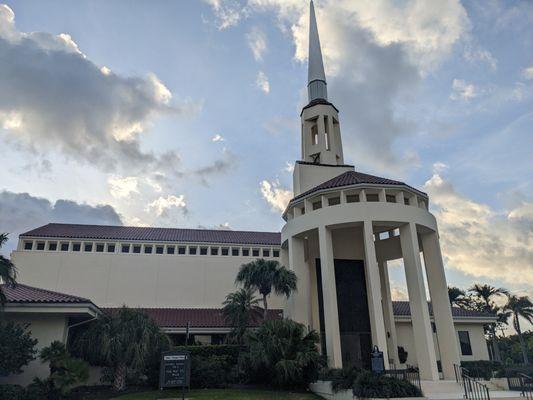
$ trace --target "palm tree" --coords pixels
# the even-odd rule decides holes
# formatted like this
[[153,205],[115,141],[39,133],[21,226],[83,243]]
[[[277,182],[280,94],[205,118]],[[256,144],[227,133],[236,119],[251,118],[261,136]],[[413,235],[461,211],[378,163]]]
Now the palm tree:
[[279,387],[285,387],[306,386],[317,378],[316,373],[320,366],[321,356],[318,351],[319,336],[315,330],[308,331],[305,326],[289,319],[267,321],[256,331],[251,331],[245,336],[249,349],[243,358],[243,364],[250,370],[251,375],[263,382],[273,383]]
[[513,325],[516,331],[519,338],[520,346],[522,352],[524,364],[529,364],[526,347],[524,339],[522,335],[519,318],[521,317],[530,323],[533,323],[533,304],[530,299],[526,296],[518,296],[509,294],[507,303],[504,307],[504,310],[509,311],[513,318]]
[[258,291],[262,295],[263,309],[263,319],[266,320],[268,312],[267,296],[274,290],[275,294],[284,295],[288,298],[293,291],[296,291],[297,285],[297,277],[294,272],[280,265],[278,261],[258,259],[242,265],[237,275],[235,282],[243,284],[244,288]]
[[466,295],[465,291],[462,290],[457,287],[448,287],[448,294],[451,307],[452,306],[456,306],[460,308],[467,308],[469,301],[468,297]]
[[138,310],[128,308],[124,306],[116,312],[102,315],[85,331],[77,338],[73,347],[83,358],[95,364],[110,367],[113,372],[113,389],[120,392],[126,388],[126,378],[129,372],[142,372],[147,364],[150,357],[155,353],[159,353],[161,348],[168,344],[168,337],[162,333],[157,325],[149,316]]
[[260,300],[254,297],[254,293],[251,289],[241,288],[238,291],[228,294],[223,304],[222,312],[225,319],[233,328],[232,337],[240,344],[248,326],[259,319],[261,315],[260,307],[258,305],[259,301]]
[[[5,284],[12,286],[16,285],[16,269],[14,264],[8,259],[1,255],[0,256],[0,281]],[[8,239],[8,234],[3,232],[0,236],[0,249]],[[2,306],[5,304],[6,300],[5,294],[4,294],[0,285],[0,305]]]
[[[499,288],[486,284],[479,284],[475,283],[472,287],[468,289],[483,305],[483,311],[493,314],[497,314],[499,308],[493,301],[494,297],[505,295],[509,294],[508,290],[503,288]],[[501,361],[501,357],[498,345],[498,342],[496,334],[496,323],[488,325],[491,337],[492,345],[494,352],[494,357],[495,361]]]

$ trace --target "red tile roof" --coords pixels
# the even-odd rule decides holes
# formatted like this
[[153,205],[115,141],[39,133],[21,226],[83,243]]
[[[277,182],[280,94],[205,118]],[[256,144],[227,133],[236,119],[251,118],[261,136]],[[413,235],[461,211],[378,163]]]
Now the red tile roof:
[[347,171],[295,197],[291,201],[291,203],[310,194],[323,190],[359,184],[395,185],[396,186],[405,186],[421,194],[426,195],[426,194],[408,185],[403,182],[380,177],[353,171]]
[[[491,318],[495,318],[495,316],[491,314],[477,311],[463,309],[458,307],[453,306],[452,309],[452,317],[466,317]],[[410,316],[410,306],[408,301],[393,301],[393,314],[396,316]],[[433,315],[432,304],[428,302],[429,311],[430,315]]]
[[8,303],[66,303],[92,303],[90,300],[80,297],[43,289],[29,286],[19,283],[14,286],[4,284],[0,285],[1,288],[6,297]]
[[[227,328],[231,327],[224,319],[221,309],[209,308],[138,308],[148,315],[161,327],[185,327],[189,321],[191,327],[202,328]],[[276,309],[268,310],[268,320],[281,319],[283,315],[282,310]],[[117,312],[121,308],[103,308],[102,311],[110,313]],[[258,326],[260,321],[258,321],[251,326]]]
[[33,237],[91,239],[102,240],[136,240],[193,243],[216,243],[262,245],[280,245],[281,239],[281,234],[277,232],[265,232],[218,230],[165,228],[139,227],[72,224],[49,223],[48,224],[24,233],[20,237],[35,236]]

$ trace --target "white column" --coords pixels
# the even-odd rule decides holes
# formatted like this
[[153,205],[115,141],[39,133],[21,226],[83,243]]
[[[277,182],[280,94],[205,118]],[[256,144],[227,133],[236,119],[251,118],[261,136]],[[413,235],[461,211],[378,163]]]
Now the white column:
[[328,360],[328,366],[332,368],[342,368],[342,358],[340,336],[335,277],[332,238],[331,231],[323,225],[319,229],[319,242],[321,269],[324,314],[326,347]]
[[388,368],[388,356],[386,335],[381,298],[381,287],[379,271],[376,256],[373,233],[372,221],[364,221],[363,226],[363,236],[365,255],[365,271],[370,322],[371,324],[372,344],[378,346],[380,350],[384,352],[385,367]]
[[310,292],[311,294],[309,269],[305,260],[304,239],[299,238],[292,236],[289,240],[289,265],[291,270],[294,271],[298,278],[297,287],[297,291],[290,296],[289,303],[289,314],[290,318],[305,325],[306,327],[311,325],[311,301]]
[[444,379],[454,379],[454,364],[460,364],[460,358],[450,305],[448,295],[446,278],[442,258],[439,242],[438,234],[434,232],[428,234],[422,235],[422,245],[427,277],[437,334],[438,342],[440,347],[441,361]]
[[385,261],[379,261],[379,268],[381,284],[381,292],[383,312],[386,331],[388,332],[387,342],[388,344],[389,358],[392,359],[396,367],[400,366],[399,358],[398,358],[396,326],[395,325],[390,285],[387,262]]
[[418,364],[420,372],[421,379],[428,380],[438,380],[439,378],[436,362],[436,357],[425,290],[424,279],[421,262],[416,227],[413,222],[400,226],[400,238],[405,270],[408,291],[413,332]]

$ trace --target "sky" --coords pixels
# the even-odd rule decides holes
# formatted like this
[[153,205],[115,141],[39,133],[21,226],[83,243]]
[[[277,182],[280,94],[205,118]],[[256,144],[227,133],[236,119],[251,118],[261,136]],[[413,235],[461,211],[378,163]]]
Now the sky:
[[[283,224],[281,213],[292,194],[292,167],[300,155],[299,112],[306,103],[308,0],[104,1],[8,1],[0,6],[0,156],[4,165],[0,189],[0,230],[12,234],[3,252],[10,253],[20,233],[49,222],[62,222],[279,231]],[[449,284],[466,288],[476,281],[506,287],[519,294],[533,295],[533,7],[531,1],[379,0],[315,0],[315,4],[327,78],[329,99],[339,109],[345,161],[360,171],[403,181],[430,194],[430,209],[437,217]],[[396,299],[406,297],[404,273],[393,266],[390,273]]]

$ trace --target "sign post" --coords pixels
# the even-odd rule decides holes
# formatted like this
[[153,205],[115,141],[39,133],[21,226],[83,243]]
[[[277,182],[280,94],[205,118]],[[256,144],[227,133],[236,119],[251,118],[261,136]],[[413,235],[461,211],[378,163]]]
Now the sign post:
[[185,399],[185,388],[190,386],[190,371],[191,365],[190,352],[183,350],[177,350],[175,351],[171,351],[163,352],[161,357],[160,372],[160,391],[165,388],[182,387],[182,399]]
[[384,356],[382,351],[380,351],[377,345],[375,345],[371,353],[371,362],[372,372],[377,373],[383,373],[385,369],[384,366]]

